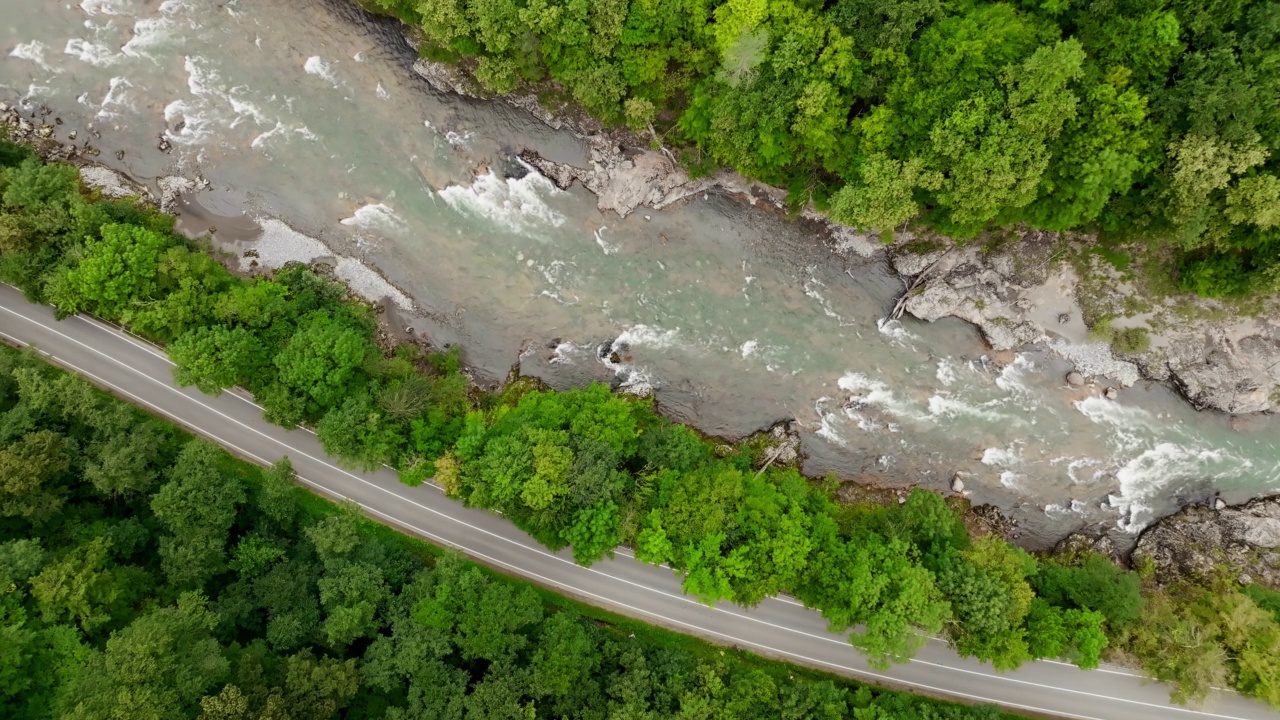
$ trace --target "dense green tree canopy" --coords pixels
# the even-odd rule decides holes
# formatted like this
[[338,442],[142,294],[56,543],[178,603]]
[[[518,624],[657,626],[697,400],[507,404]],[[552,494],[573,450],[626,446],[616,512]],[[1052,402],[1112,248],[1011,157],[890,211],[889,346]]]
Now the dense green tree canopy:
[[[29,418],[32,431],[64,438],[68,476],[61,478],[62,502],[43,516],[21,516],[0,521],[0,716],[21,720],[58,717],[91,720],[282,720],[452,718],[615,718],[726,717],[820,718],[873,717],[990,720],[990,711],[878,691],[737,653],[725,654],[608,615],[585,619],[567,602],[375,526],[353,511],[302,497],[286,460],[265,471],[234,460],[207,443],[182,436],[22,354],[0,348],[0,421]],[[165,482],[120,493],[77,476],[78,448],[98,444],[115,428],[79,426],[55,405],[86,397],[119,410],[165,439],[150,457]],[[178,573],[172,565],[174,545],[210,535],[231,551],[225,564],[196,559]],[[594,434],[593,443],[612,437],[625,445],[631,431],[614,432]],[[28,376],[23,384],[10,383],[15,372]],[[204,577],[203,590],[188,590]],[[562,405],[538,402],[547,411]],[[65,390],[77,384],[86,394]]]
[[1146,235],[1178,257],[1174,271],[1185,288],[1209,295],[1280,291],[1280,236],[1274,229],[1280,134],[1280,8],[1273,0],[1121,0],[1103,3],[972,0],[828,0],[625,1],[533,0],[375,0],[375,4],[421,29],[428,41],[422,52],[439,59],[474,58],[479,83],[495,92],[509,92],[523,82],[558,81],[575,101],[609,123],[624,122],[660,142],[687,148],[683,157],[692,170],[703,173],[717,162],[791,190],[795,203],[815,201],[840,222],[888,231],[916,219],[963,238],[990,227],[1020,222],[1051,230],[1104,229],[1131,239]]

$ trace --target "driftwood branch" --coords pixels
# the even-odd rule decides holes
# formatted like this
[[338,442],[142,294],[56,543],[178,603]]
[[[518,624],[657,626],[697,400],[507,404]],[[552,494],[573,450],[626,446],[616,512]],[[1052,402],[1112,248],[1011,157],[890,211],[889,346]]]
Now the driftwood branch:
[[653,141],[657,143],[659,148],[663,155],[667,157],[671,164],[673,169],[679,167],[679,162],[669,149],[665,145],[650,121],[647,125],[647,127]]
[[895,305],[889,316],[890,320],[899,320],[905,311],[906,302],[910,297],[915,289],[923,283],[938,264],[950,254],[951,250],[949,249],[915,276]]
[[775,446],[772,451],[764,466],[760,469],[755,477],[758,480],[764,473],[782,453],[783,446]]

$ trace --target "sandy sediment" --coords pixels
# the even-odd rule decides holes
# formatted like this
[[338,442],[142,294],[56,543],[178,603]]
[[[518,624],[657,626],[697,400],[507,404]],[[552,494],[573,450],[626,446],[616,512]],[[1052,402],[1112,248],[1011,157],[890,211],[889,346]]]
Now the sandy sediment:
[[323,242],[299,232],[278,219],[264,218],[257,220],[262,229],[261,235],[249,244],[253,251],[240,257],[240,270],[247,273],[262,267],[276,269],[293,262],[310,264],[320,261],[333,261],[335,276],[340,279],[357,295],[370,302],[388,300],[404,312],[412,313],[415,307],[409,296],[394,286],[370,266],[355,258],[336,254]]

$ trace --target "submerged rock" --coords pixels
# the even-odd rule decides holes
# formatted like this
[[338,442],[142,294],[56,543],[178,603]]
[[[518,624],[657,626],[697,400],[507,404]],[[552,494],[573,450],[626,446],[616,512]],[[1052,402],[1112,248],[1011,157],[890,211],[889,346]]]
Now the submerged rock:
[[1152,525],[1140,537],[1133,555],[1135,562],[1148,560],[1153,564],[1158,581],[1168,584],[1184,578],[1204,582],[1223,572],[1238,582],[1255,582],[1280,590],[1280,495],[1252,501],[1240,506],[1223,506],[1217,510],[1207,505],[1192,505]]

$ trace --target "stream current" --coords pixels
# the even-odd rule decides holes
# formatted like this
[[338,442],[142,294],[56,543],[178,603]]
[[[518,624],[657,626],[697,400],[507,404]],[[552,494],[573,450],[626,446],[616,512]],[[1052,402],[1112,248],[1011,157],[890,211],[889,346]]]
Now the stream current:
[[888,484],[947,488],[958,470],[974,503],[992,502],[1019,520],[1028,546],[1041,547],[1084,524],[1102,524],[1123,540],[1164,514],[1218,491],[1232,503],[1280,490],[1280,447],[1277,421],[1197,412],[1164,386],[1141,383],[1112,399],[1065,385],[1066,363],[1038,349],[991,359],[975,329],[959,321],[883,322],[904,285],[881,258],[865,259],[824,242],[817,229],[713,192],[662,211],[642,209],[623,219],[597,211],[594,197],[579,188],[564,192],[514,159],[521,147],[555,160],[585,166],[586,150],[579,140],[505,104],[436,94],[409,70],[415,56],[392,21],[371,18],[343,0],[84,0],[80,3],[0,1],[0,99],[28,111],[46,106],[59,120],[55,137],[92,141],[105,164],[146,185],[165,175],[204,176],[213,189],[194,197],[203,218],[227,217],[218,241],[250,248],[265,232],[230,218],[244,213],[279,231],[272,218],[368,264],[413,298],[426,317],[413,322],[436,343],[459,343],[478,375],[500,380],[513,364],[559,388],[601,379],[654,394],[666,414],[713,434],[736,437],[793,417],[802,431],[807,471]]

